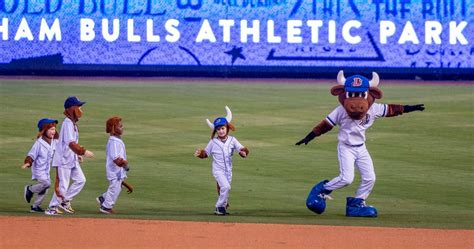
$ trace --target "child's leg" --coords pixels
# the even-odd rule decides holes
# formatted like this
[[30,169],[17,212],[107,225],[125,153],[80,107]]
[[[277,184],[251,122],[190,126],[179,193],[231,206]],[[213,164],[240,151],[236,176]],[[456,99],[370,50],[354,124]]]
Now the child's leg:
[[73,182],[69,188],[68,188],[66,193],[64,197],[66,201],[69,201],[73,199],[76,195],[80,193],[85,184],[86,180],[82,170],[80,166],[76,166],[76,167],[71,169],[70,175],[70,179],[74,180],[73,181]]
[[230,186],[230,184],[227,178],[224,174],[218,174],[213,177],[215,177],[217,182],[219,185],[220,189],[219,198],[218,198],[216,203],[216,207],[225,207],[229,198]]
[[356,165],[361,175],[361,183],[356,192],[356,198],[367,199],[373,188],[375,183],[376,178],[373,163],[371,157],[365,146],[360,149],[360,156],[356,161]]
[[103,207],[110,209],[112,209],[113,205],[115,204],[118,197],[121,191],[121,186],[122,180],[114,179],[116,180],[113,180],[109,181],[109,186],[107,192],[102,195],[104,197],[104,201],[102,204]]
[[353,148],[344,144],[340,143],[338,145],[338,157],[340,169],[340,175],[336,177],[324,185],[325,190],[334,190],[342,188],[352,183],[354,178],[354,166],[356,154]]
[[33,193],[37,193],[38,194],[33,204],[33,207],[39,207],[43,201],[46,195],[47,191],[51,184],[49,179],[38,179],[38,183],[37,183],[33,185],[29,188]]
[[[69,185],[71,173],[71,169],[67,168],[57,167],[57,177],[56,181],[58,181],[59,193],[64,197],[67,192]],[[56,207],[64,200],[60,200],[57,195],[55,190],[52,199],[49,205],[49,207]]]
[[220,189],[219,197],[216,203],[216,207],[225,207],[227,203],[229,194],[231,187],[229,182],[226,176],[222,173],[223,174],[215,174],[214,176],[216,180],[219,185]]

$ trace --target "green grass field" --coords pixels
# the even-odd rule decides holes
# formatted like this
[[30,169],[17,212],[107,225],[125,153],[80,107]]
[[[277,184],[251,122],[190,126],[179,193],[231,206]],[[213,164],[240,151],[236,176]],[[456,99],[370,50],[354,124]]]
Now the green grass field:
[[[80,143],[96,154],[96,158],[85,162],[83,168],[87,181],[85,188],[73,202],[77,217],[106,217],[99,213],[95,198],[107,189],[108,183],[105,177],[105,147],[108,137],[105,131],[105,121],[109,116],[122,115],[125,128],[124,140],[131,167],[128,180],[135,186],[135,192],[129,196],[123,191],[115,207],[118,212],[115,218],[303,224],[474,229],[474,146],[473,139],[474,117],[474,89],[472,85],[380,85],[386,96],[379,102],[388,103],[413,104],[424,103],[427,110],[379,120],[367,133],[367,145],[375,164],[377,183],[367,203],[378,207],[379,217],[374,219],[345,217],[345,197],[353,195],[359,182],[358,173],[353,184],[333,193],[325,213],[319,216],[306,209],[305,202],[308,192],[316,182],[337,176],[339,171],[336,152],[337,128],[307,145],[298,147],[293,144],[303,137],[321,120],[338,105],[337,99],[329,94],[332,81],[324,84],[254,84],[220,83],[206,83],[205,79],[186,83],[186,79],[148,81],[143,83],[138,79],[127,81],[101,80],[10,80],[2,79],[0,85],[0,215],[30,216],[29,207],[22,197],[24,185],[30,183],[31,172],[20,168],[37,132],[36,123],[43,116],[63,120],[63,102],[68,95],[76,95],[87,103],[83,108],[85,114],[78,124],[80,129]],[[236,130],[233,134],[252,151],[248,159],[234,158],[234,174],[230,199],[232,216],[218,217],[213,215],[213,207],[217,198],[210,159],[202,160],[193,157],[194,150],[207,144],[211,133],[204,120],[225,115],[224,105],[229,105],[233,111]],[[51,191],[42,206],[48,206]]]

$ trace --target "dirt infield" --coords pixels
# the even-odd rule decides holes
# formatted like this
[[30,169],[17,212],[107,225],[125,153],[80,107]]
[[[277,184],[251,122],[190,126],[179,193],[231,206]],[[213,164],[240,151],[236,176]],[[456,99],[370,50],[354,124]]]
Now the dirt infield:
[[226,223],[186,222],[143,220],[107,219],[44,217],[14,217],[2,216],[0,220],[1,235],[0,248],[174,248],[346,248],[474,248],[474,230],[452,230],[389,228],[355,227],[344,227],[301,225]]

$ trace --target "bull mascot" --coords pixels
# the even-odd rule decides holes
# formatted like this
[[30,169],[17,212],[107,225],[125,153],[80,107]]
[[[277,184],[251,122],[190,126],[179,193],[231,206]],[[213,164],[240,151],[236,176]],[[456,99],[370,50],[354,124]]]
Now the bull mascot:
[[356,75],[346,78],[342,70],[337,75],[337,86],[332,87],[331,94],[338,97],[340,104],[323,120],[312,129],[306,137],[296,143],[296,145],[307,144],[316,137],[328,132],[336,125],[340,125],[338,136],[339,142],[337,146],[340,174],[330,181],[324,180],[315,185],[310,192],[306,202],[307,208],[318,214],[322,214],[326,207],[326,199],[332,199],[329,195],[332,191],[342,188],[351,184],[354,179],[354,166],[360,171],[361,181],[354,197],[347,197],[346,210],[346,216],[353,217],[377,217],[377,211],[375,207],[366,205],[365,201],[373,189],[376,179],[372,160],[365,144],[365,131],[373,124],[376,119],[384,117],[392,117],[415,111],[421,111],[425,109],[424,104],[410,105],[386,104],[375,103],[375,99],[381,99],[383,95],[382,91],[378,88],[379,82],[379,75],[373,71],[371,81],[362,75]]

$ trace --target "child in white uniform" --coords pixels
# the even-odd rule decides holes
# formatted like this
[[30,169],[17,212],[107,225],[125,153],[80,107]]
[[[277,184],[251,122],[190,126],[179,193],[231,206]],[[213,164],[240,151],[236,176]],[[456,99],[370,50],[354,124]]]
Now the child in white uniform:
[[32,175],[32,180],[36,180],[38,182],[33,185],[26,185],[24,189],[24,198],[29,204],[34,194],[38,194],[29,212],[45,212],[40,206],[44,199],[51,184],[50,175],[50,168],[58,137],[58,133],[56,131],[56,125],[59,121],[45,118],[40,120],[37,125],[39,130],[37,137],[37,139],[26,157],[22,169],[26,169],[31,167]]
[[235,130],[234,126],[230,122],[232,119],[232,114],[229,108],[226,105],[227,116],[226,118],[222,117],[216,118],[212,124],[208,119],[207,121],[208,125],[213,131],[210,142],[208,144],[205,149],[197,149],[194,154],[197,157],[202,158],[206,158],[209,156],[213,156],[212,169],[212,173],[217,182],[219,195],[218,199],[215,206],[216,207],[215,212],[216,215],[224,215],[228,214],[227,211],[229,194],[231,187],[230,185],[232,180],[232,157],[234,152],[237,151],[243,159],[249,154],[249,150],[242,145],[235,137],[228,135],[229,130]]
[[[99,203],[100,207],[99,211],[106,214],[114,213],[113,206],[116,202],[121,191],[121,185],[126,183],[123,182],[127,177],[126,173],[129,169],[126,152],[125,145],[121,139],[121,135],[123,134],[123,130],[122,119],[119,117],[112,117],[106,121],[106,132],[110,134],[106,150],[106,174],[109,184],[107,191],[95,199]],[[130,188],[130,185],[125,185],[129,190],[129,194],[134,190]]]
[[[44,213],[48,215],[58,215],[58,207],[70,214],[76,213],[71,204],[71,200],[80,193],[85,184],[86,180],[80,165],[83,156],[90,158],[95,157],[91,151],[87,150],[79,144],[79,133],[77,123],[84,113],[80,107],[86,103],[81,101],[76,97],[72,96],[67,98],[64,104],[65,111],[64,112],[65,118],[61,126],[61,130],[56,152],[53,159],[53,165],[56,169],[56,181],[55,192],[50,202],[49,207]],[[74,182],[70,185],[71,180]]]

